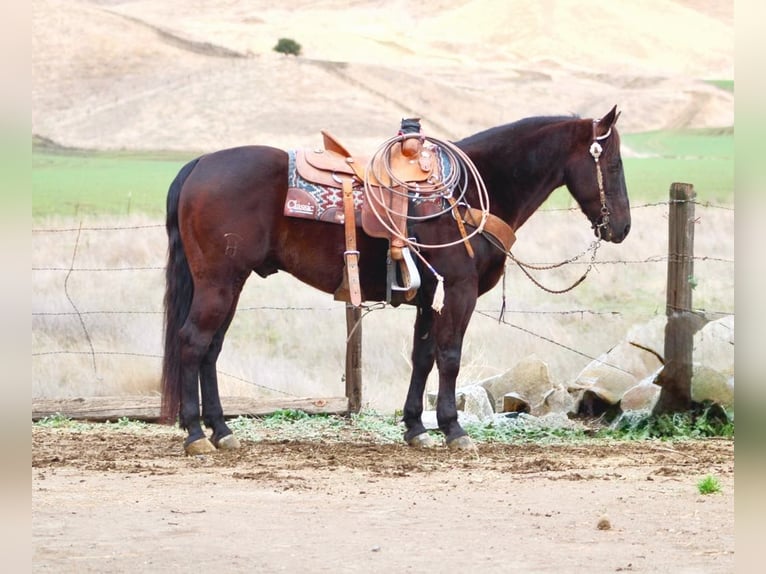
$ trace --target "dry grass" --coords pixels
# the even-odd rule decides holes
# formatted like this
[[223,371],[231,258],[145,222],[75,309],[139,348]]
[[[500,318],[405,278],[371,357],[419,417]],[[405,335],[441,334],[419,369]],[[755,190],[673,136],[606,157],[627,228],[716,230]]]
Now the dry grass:
[[[161,362],[163,274],[166,240],[161,222],[143,217],[83,221],[83,227],[118,227],[126,229],[81,232],[77,242],[77,231],[33,234],[33,268],[63,268],[58,271],[34,271],[33,313],[72,313],[75,305],[82,315],[33,315],[32,341],[33,353],[68,351],[82,353],[32,356],[32,396],[61,397],[157,392]],[[622,245],[603,244],[598,252],[601,263],[580,287],[562,296],[544,293],[525,278],[515,266],[508,266],[506,325],[495,321],[502,301],[500,286],[480,299],[465,341],[460,383],[476,380],[506,371],[522,358],[534,353],[548,363],[553,381],[566,384],[593,358],[617,344],[632,326],[664,313],[667,208],[662,206],[634,209],[633,231]],[[254,275],[246,286],[219,362],[222,393],[250,396],[318,396],[344,393],[345,317],[343,304],[281,272],[265,281]],[[367,314],[363,323],[364,401],[374,408],[389,411],[402,406],[409,379],[413,308],[388,308]],[[566,211],[538,212],[520,232],[514,254],[525,261],[552,262],[569,257],[592,241],[587,224],[580,213]],[[695,263],[698,286],[694,293],[695,307],[733,313],[734,264],[708,260]],[[698,206],[695,251],[698,257],[733,259],[733,211]],[[549,286],[562,287],[580,275],[584,267],[570,264],[561,270],[542,273],[539,277]],[[39,227],[77,229],[79,222],[52,218]],[[76,245],[75,269],[146,268],[127,271],[73,271],[64,285]],[[436,390],[435,372],[429,381],[428,390]],[[85,330],[97,354],[92,358]]]

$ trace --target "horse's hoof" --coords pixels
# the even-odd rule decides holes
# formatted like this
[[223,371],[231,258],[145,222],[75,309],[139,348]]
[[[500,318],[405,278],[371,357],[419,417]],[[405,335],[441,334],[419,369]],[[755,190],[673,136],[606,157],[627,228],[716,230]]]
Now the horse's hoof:
[[192,456],[208,454],[215,452],[216,448],[208,438],[204,437],[192,442],[185,446],[185,451],[187,455]]
[[436,447],[436,443],[432,437],[426,432],[420,434],[415,436],[408,441],[408,445],[414,448],[424,449],[428,449]]
[[471,438],[467,435],[463,435],[447,443],[448,447],[453,450],[476,451],[476,447],[474,443]]
[[234,434],[229,434],[216,441],[214,443],[217,448],[223,450],[235,450],[239,449],[241,445],[240,442]]

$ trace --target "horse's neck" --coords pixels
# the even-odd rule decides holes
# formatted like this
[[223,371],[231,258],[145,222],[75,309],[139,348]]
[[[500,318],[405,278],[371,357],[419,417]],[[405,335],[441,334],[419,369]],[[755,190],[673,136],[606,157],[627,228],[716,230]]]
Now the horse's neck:
[[[490,210],[516,230],[521,227],[534,212],[541,206],[554,190],[564,184],[564,167],[568,153],[572,148],[574,130],[567,130],[567,137],[562,137],[560,132],[554,135],[553,130],[548,130],[551,134],[537,138],[520,137],[516,134],[509,134],[507,139],[495,137],[502,141],[497,145],[492,146],[480,141],[469,141],[464,149],[474,162],[483,178],[490,197]],[[545,158],[541,161],[533,162],[530,158]]]

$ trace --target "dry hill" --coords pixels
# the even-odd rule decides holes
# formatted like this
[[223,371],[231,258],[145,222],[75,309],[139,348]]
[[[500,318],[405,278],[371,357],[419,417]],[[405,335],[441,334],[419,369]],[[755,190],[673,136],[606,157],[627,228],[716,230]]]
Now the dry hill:
[[[455,138],[528,115],[568,113],[598,117],[616,102],[623,110],[622,131],[733,125],[733,95],[704,81],[733,78],[733,2],[700,0],[613,2],[552,0],[441,0],[423,3],[366,1],[274,2],[107,0],[33,0],[33,132],[67,146],[110,149],[212,149],[249,142],[287,146],[317,143],[319,129],[326,127],[357,149],[377,144],[395,130],[401,117],[418,115],[431,135]],[[304,47],[298,58],[274,53],[272,49],[279,37],[293,38]]]

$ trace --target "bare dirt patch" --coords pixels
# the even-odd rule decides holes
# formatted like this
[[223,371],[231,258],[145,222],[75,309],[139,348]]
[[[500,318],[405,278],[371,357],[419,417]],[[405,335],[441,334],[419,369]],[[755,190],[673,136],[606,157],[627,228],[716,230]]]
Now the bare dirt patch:
[[[441,449],[421,453],[403,445],[354,442],[245,441],[242,451],[187,458],[181,450],[182,433],[174,429],[152,426],[140,431],[99,430],[83,432],[33,427],[32,498],[33,567],[34,571],[123,572],[193,566],[236,572],[308,571],[312,572],[413,571],[436,566],[443,571],[506,572],[514,568],[537,572],[731,572],[734,564],[734,448],[731,440],[541,444],[481,444],[475,456]],[[709,473],[720,479],[722,492],[702,497],[696,490],[697,481]]]

